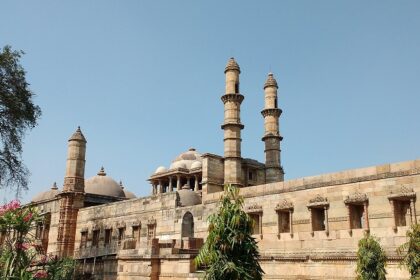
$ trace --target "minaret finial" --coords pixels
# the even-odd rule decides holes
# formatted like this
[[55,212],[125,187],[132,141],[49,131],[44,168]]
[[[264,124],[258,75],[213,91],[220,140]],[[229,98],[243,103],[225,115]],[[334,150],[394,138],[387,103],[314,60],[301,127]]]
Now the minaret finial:
[[54,182],[51,188],[53,190],[57,190],[58,188],[56,182]]
[[237,71],[240,73],[240,68],[238,64],[235,60],[234,57],[231,57],[228,61],[226,66],[225,69],[225,74],[228,71],[236,70]]
[[274,87],[278,88],[278,85],[276,79],[274,77],[273,73],[270,71],[268,74],[267,80],[266,81],[264,85],[264,89],[268,87]]
[[100,170],[97,174],[99,176],[106,176],[106,173],[103,166],[102,166]]
[[125,189],[124,188],[122,181],[120,179],[119,184],[121,188],[121,189]]
[[86,139],[83,134],[80,127],[79,125],[77,129],[70,138],[69,141],[78,141],[87,142]]

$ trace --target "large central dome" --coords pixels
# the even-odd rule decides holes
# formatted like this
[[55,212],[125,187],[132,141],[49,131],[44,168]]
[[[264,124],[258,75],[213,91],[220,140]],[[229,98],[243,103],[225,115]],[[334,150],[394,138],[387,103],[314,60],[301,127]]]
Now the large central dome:
[[106,175],[103,166],[96,176],[90,178],[85,181],[85,192],[95,194],[107,196],[118,197],[125,197],[124,191],[121,187],[115,180]]
[[173,160],[171,166],[170,164],[170,169],[177,168],[182,168],[191,169],[191,168],[194,162],[196,167],[199,162],[201,167],[201,165],[202,159],[201,154],[197,152],[194,148],[190,148],[189,150],[183,153],[182,153]]

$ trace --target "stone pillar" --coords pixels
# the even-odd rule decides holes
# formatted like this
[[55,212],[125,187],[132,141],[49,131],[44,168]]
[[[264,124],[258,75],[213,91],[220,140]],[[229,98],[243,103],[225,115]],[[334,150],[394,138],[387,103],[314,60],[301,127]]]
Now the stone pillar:
[[195,192],[199,191],[199,184],[198,179],[199,179],[198,175],[194,175],[195,182],[194,187],[194,191],[197,191]]
[[176,188],[177,186],[177,191],[181,190],[181,176],[180,175],[176,175],[177,179],[177,183]]
[[308,208],[308,209],[310,213],[309,225],[310,227],[310,233],[312,237],[314,236],[313,221],[314,223],[313,219],[314,219],[313,215],[312,208]]
[[351,214],[351,208],[350,204],[345,204],[347,209],[347,213],[348,225],[348,232],[351,236],[352,234],[352,224],[351,217],[352,219]]
[[159,194],[163,192],[162,180],[158,180],[158,184],[157,193]]
[[186,184],[188,187],[188,189],[191,189],[190,178],[191,177],[187,177],[187,181]]
[[416,212],[415,205],[415,200],[416,199],[412,198],[410,200],[410,209],[411,225],[416,224],[417,224]]
[[390,202],[391,210],[392,219],[394,224],[393,225],[393,229],[395,233],[397,230],[397,226],[395,212],[395,206],[394,201],[395,200],[391,199],[388,201]]
[[156,186],[154,182],[151,182],[152,188],[152,195],[155,195],[156,193]]
[[290,230],[290,236],[293,237],[293,209],[291,209],[289,210],[289,214]]
[[324,208],[325,218],[325,230],[327,237],[329,234],[329,229],[328,214],[328,207],[325,206]]
[[240,119],[240,106],[244,98],[244,96],[239,93],[239,81],[240,67],[232,57],[228,62],[225,71],[226,82],[225,93],[221,98],[224,105],[224,122],[221,127],[224,131],[224,184],[232,184],[238,186],[243,186],[242,177],[241,139],[241,131],[244,127]]
[[68,141],[68,148],[66,168],[63,191],[59,196],[60,209],[58,225],[57,248],[57,256],[62,257],[73,256],[76,231],[77,219],[78,210],[83,207],[84,201],[84,182],[85,162],[86,144],[87,142],[79,127],[78,128]]
[[284,173],[281,166],[280,149],[280,142],[282,138],[279,131],[279,118],[282,112],[278,107],[277,94],[278,85],[272,73],[269,73],[268,77],[264,85],[265,101],[265,106],[261,113],[264,118],[264,124],[265,132],[262,140],[265,144],[265,157],[266,179],[266,183],[278,182],[284,180]]
[[370,230],[369,222],[368,207],[368,203],[366,202],[363,204],[364,208],[364,213],[365,223],[364,227],[367,232],[371,231]]
[[169,180],[169,192],[173,192],[173,187],[172,178],[170,175]]

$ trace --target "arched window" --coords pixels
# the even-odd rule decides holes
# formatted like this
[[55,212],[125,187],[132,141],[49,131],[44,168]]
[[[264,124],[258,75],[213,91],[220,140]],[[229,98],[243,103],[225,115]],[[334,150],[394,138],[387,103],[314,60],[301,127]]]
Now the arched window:
[[182,224],[182,228],[181,237],[186,237],[193,238],[194,236],[194,223],[193,216],[190,212],[186,212],[184,216],[183,217]]

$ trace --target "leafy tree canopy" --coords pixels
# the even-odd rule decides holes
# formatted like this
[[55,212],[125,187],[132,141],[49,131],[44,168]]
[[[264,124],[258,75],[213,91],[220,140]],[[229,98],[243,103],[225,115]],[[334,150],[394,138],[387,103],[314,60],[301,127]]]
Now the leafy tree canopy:
[[259,256],[257,242],[252,236],[253,220],[243,210],[243,199],[239,195],[239,189],[229,185],[225,186],[225,190],[220,202],[220,206],[217,213],[213,214],[208,218],[209,226],[209,234],[204,245],[196,258],[196,264],[199,266],[206,266],[207,268],[204,279],[209,280],[257,280],[262,279],[263,271],[258,261]]
[[10,46],[5,46],[0,53],[0,188],[10,187],[15,188],[17,195],[23,189],[27,189],[29,172],[23,163],[21,156],[23,139],[26,131],[31,129],[37,125],[37,121],[41,114],[41,110],[38,106],[33,104],[33,99],[34,95],[29,88],[25,76],[25,71],[19,61],[23,52],[12,50]]
[[386,280],[386,272],[385,268],[386,262],[386,256],[384,251],[380,245],[376,238],[367,233],[358,243],[357,262],[357,280]]
[[406,234],[408,239],[408,241],[400,246],[397,250],[398,254],[403,256],[402,264],[407,268],[411,276],[410,280],[411,279],[420,279],[420,224],[413,224],[410,230],[408,230]]

